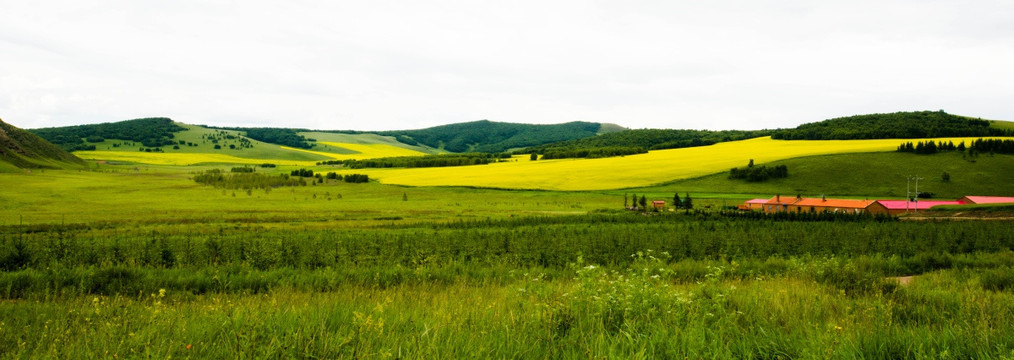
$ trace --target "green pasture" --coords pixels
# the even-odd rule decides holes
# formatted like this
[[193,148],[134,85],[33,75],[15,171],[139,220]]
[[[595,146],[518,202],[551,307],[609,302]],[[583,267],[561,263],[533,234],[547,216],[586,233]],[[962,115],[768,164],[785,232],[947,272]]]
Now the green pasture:
[[[1014,156],[942,154],[867,153],[799,158],[759,165],[787,165],[790,177],[758,183],[729,180],[724,173],[647,188],[601,191],[518,191],[455,187],[414,187],[307,180],[306,186],[243,190],[200,185],[191,179],[198,172],[218,168],[228,174],[233,165],[167,166],[89,163],[87,170],[40,170],[0,173],[0,301],[0,358],[726,358],[887,359],[1014,358],[1014,221],[905,221],[867,217],[767,217],[717,211],[751,198],[793,194],[880,198],[904,196],[904,177],[921,175],[920,190],[952,199],[965,195],[1010,195]],[[692,196],[696,210],[644,213],[621,210],[625,195],[670,202],[674,193]],[[273,177],[299,167],[255,168]],[[339,171],[333,166],[317,166],[314,171]]]
[[[314,161],[329,160],[326,157],[305,152],[284,149],[279,145],[261,142],[250,138],[253,148],[240,148],[238,137],[242,136],[242,132],[229,130],[222,130],[206,128],[201,126],[178,123],[178,125],[188,129],[174,134],[174,140],[196,144],[196,146],[179,145],[179,149],[174,149],[172,145],[159,147],[166,153],[219,153],[249,159],[271,159],[305,161]],[[96,150],[136,152],[145,147],[138,142],[113,139],[107,139],[102,142],[94,143]],[[222,149],[214,149],[215,143],[201,136],[208,135],[216,135],[222,132],[235,136],[238,139],[222,139],[217,143]],[[228,145],[235,145],[236,149],[230,149]],[[115,148],[113,144],[120,144]]]
[[[1014,196],[1014,156],[981,154],[973,158],[957,153],[940,153],[932,155],[921,155],[905,153],[885,152],[832,155],[797,158],[755,165],[777,166],[782,164],[788,167],[789,177],[781,179],[771,179],[764,182],[751,182],[728,179],[728,172],[692,179],[676,181],[666,185],[634,190],[656,192],[668,189],[684,192],[743,194],[763,194],[765,198],[777,194],[794,196],[798,194],[813,197],[823,195],[847,198],[904,198],[906,193],[906,177],[911,176],[920,176],[919,191],[933,193],[935,199],[953,200],[966,195]],[[945,171],[950,175],[949,181],[944,181],[942,176]],[[916,184],[911,182],[913,192]]]

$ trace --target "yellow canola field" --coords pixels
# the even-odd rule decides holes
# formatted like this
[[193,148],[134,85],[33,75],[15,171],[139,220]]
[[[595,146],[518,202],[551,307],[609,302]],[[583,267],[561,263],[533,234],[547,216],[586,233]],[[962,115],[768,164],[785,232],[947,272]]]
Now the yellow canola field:
[[[744,167],[752,158],[758,164],[796,157],[844,153],[894,151],[901,142],[927,140],[923,139],[839,140],[817,141],[799,140],[785,141],[765,137],[700,147],[654,151],[644,154],[598,159],[571,159],[530,161],[526,159],[513,162],[474,166],[434,168],[396,169],[359,169],[354,172],[365,172],[382,183],[415,186],[466,186],[525,189],[568,190],[600,190],[647,186],[674,180],[701,176],[727,171],[734,167]],[[949,138],[936,140],[952,141],[956,144],[963,140],[968,143],[977,138]]]
[[[76,151],[75,155],[84,159],[126,162],[160,165],[174,165],[183,166],[206,163],[253,164],[271,163],[279,165],[314,166],[316,161],[285,160],[279,159],[252,159],[217,153],[177,153],[169,152],[165,153],[151,152],[109,151],[97,150],[95,151]],[[384,144],[359,144],[320,142],[327,145],[343,148],[359,152],[358,154],[341,154],[293,148],[280,145],[281,150],[304,152],[324,156],[335,160],[358,159],[366,159],[397,156],[419,156],[427,154],[417,151]]]
[[282,149],[306,152],[331,157],[338,160],[357,159],[370,159],[388,157],[413,156],[423,156],[428,154],[418,151],[385,144],[357,144],[349,143],[327,142],[321,141],[320,144],[341,148],[356,152],[358,154],[340,154],[300,149],[286,147],[282,145]]

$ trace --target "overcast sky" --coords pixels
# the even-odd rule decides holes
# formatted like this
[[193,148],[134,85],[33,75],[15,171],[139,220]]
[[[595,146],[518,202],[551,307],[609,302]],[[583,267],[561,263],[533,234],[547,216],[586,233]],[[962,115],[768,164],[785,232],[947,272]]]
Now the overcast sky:
[[372,130],[408,129],[484,119],[520,123],[605,122],[635,128],[748,129],[787,127],[834,117],[868,113],[941,109],[955,114],[1014,121],[1014,0],[940,1],[811,1],[420,1],[50,1],[0,0],[0,118],[18,127],[31,128],[115,121],[163,115],[190,124]]

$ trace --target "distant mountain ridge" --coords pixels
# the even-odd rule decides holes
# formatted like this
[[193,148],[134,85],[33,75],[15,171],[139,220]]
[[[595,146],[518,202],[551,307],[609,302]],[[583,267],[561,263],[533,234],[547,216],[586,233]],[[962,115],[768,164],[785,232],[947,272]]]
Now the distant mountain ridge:
[[[472,152],[494,153],[527,151],[543,154],[614,148],[639,149],[643,151],[708,145],[720,142],[770,135],[773,139],[795,140],[799,139],[814,140],[941,137],[952,136],[1014,136],[1014,123],[984,120],[949,114],[942,111],[923,111],[849,116],[804,124],[795,128],[767,130],[732,130],[628,129],[618,125],[576,121],[558,124],[528,124],[497,122],[484,120],[444,125],[421,129],[385,131],[319,130],[296,128],[253,128],[201,126],[206,128],[238,131],[251,139],[273,144],[305,149],[314,148],[317,144],[310,132],[356,135],[369,134],[387,137],[405,145],[457,153]],[[35,129],[30,131],[69,151],[94,149],[94,144],[107,139],[129,140],[141,143],[148,148],[174,144],[174,134],[186,129],[168,118],[158,117],[99,124]]]
[[32,133],[13,126],[0,120],[0,163],[5,163],[17,168],[56,168],[79,167],[86,165],[83,160],[69,153],[40,137]]

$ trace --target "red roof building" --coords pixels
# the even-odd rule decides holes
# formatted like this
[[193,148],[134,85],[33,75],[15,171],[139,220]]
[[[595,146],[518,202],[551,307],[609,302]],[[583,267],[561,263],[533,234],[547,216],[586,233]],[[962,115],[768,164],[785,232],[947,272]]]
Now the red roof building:
[[1006,197],[984,196],[965,196],[958,200],[967,204],[989,204],[1010,203],[1014,203],[1014,197]]
[[912,212],[929,210],[931,207],[941,205],[963,205],[963,201],[917,201],[895,200],[878,200],[873,204],[869,206],[869,211],[874,214],[887,214],[894,215],[903,214],[908,212]]
[[787,197],[783,199],[780,195],[776,195],[776,196],[768,200],[762,204],[762,208],[765,213],[772,213],[776,212],[787,211],[787,206],[797,201],[797,198]]

